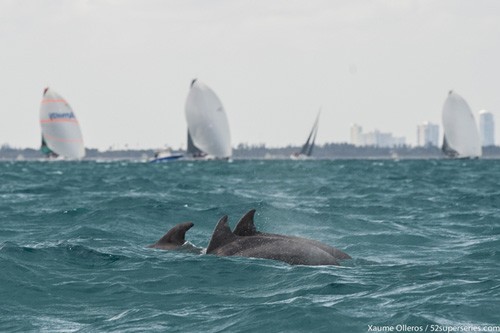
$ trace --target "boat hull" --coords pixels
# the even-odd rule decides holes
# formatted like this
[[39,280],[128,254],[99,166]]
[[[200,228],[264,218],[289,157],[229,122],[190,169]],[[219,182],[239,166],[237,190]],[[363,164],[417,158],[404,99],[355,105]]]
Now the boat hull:
[[174,155],[163,157],[156,158],[150,161],[150,163],[157,163],[170,162],[178,160],[182,158],[184,156],[181,154],[177,154],[179,155]]

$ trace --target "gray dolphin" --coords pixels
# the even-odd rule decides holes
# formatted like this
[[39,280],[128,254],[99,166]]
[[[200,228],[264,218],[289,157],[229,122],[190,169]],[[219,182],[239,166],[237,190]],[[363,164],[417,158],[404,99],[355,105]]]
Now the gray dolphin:
[[339,265],[338,261],[334,256],[309,242],[299,238],[289,237],[272,237],[263,235],[241,236],[234,234],[228,226],[228,216],[223,216],[219,221],[215,228],[211,239],[206,251],[207,254],[214,254],[220,256],[237,256],[278,260],[294,265]]
[[277,234],[259,232],[256,228],[254,222],[254,217],[256,210],[252,209],[243,216],[237,224],[233,232],[236,236],[251,237],[255,236],[270,237],[291,239],[317,247],[328,253],[338,260],[342,260],[351,259],[351,257],[346,253],[340,250],[315,240],[294,236],[289,236]]
[[192,222],[186,222],[178,224],[171,229],[160,239],[154,244],[147,246],[150,248],[154,248],[168,250],[177,249],[181,247],[186,243],[185,236],[186,232],[194,225]]

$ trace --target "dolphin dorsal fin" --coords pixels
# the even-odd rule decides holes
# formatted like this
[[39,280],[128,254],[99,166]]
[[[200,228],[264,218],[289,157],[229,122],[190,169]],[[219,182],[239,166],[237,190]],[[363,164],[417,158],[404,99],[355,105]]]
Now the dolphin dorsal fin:
[[188,230],[194,225],[192,222],[186,222],[184,223],[178,224],[168,231],[157,243],[158,245],[167,244],[172,244],[183,245],[185,242],[185,235]]
[[210,253],[218,248],[223,246],[231,242],[237,238],[237,236],[233,234],[228,224],[228,216],[226,215],[220,219],[215,228],[208,246],[206,252],[206,253]]
[[236,226],[234,230],[234,234],[238,236],[253,236],[257,234],[257,232],[256,228],[254,224],[254,217],[256,210],[252,209],[243,216],[240,220]]

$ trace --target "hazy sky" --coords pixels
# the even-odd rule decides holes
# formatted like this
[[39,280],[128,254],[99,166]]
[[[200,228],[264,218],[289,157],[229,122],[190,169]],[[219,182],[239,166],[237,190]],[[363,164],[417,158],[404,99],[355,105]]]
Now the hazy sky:
[[345,1],[324,0],[247,0],[0,0],[0,144],[8,143],[16,147],[40,147],[39,109],[43,88],[49,85],[67,100],[78,117],[87,147],[105,149],[110,146],[123,147],[157,148],[167,145],[177,148],[186,144],[185,102],[191,80],[198,77],[218,94],[228,114],[233,147],[240,143],[265,143],[269,146],[298,145],[305,141],[318,110],[322,106],[318,142],[349,142],[350,123],[359,123],[366,132],[377,129],[405,137],[410,144],[416,143],[416,125],[424,120],[441,124],[441,112],[448,90],[453,89],[467,100],[475,114],[482,108],[492,112],[500,129],[500,1],[463,0],[415,1],[395,0]]

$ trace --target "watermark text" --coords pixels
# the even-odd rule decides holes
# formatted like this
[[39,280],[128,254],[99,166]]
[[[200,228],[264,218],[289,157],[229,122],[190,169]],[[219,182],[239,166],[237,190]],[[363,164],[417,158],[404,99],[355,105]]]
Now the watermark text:
[[416,325],[398,324],[396,325],[368,325],[367,332],[436,332],[440,333],[463,332],[500,332],[500,325]]

